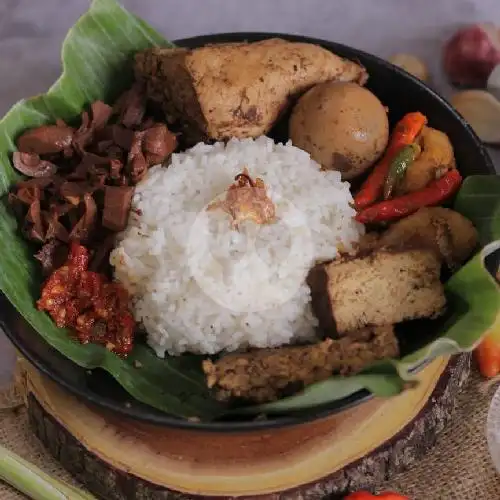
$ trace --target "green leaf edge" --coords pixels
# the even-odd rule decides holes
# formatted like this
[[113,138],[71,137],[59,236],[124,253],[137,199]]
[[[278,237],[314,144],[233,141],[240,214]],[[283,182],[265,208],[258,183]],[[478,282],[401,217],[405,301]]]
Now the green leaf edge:
[[[0,232],[7,242],[4,247],[0,277],[0,288],[6,296],[32,327],[36,329],[50,345],[81,367],[89,369],[102,368],[112,375],[136,400],[178,417],[196,417],[208,420],[220,415],[225,407],[212,398],[198,370],[192,371],[192,362],[177,359],[168,363],[156,357],[148,347],[138,345],[125,361],[97,345],[82,345],[69,339],[69,331],[57,328],[46,314],[38,311],[33,302],[33,294],[26,296],[26,291],[37,284],[38,272],[27,243],[20,239],[15,219],[4,204],[0,203]],[[146,23],[127,11],[114,0],[93,0],[88,11],[81,16],[65,37],[61,50],[62,74],[46,93],[17,102],[0,121],[0,196],[4,196],[12,184],[22,178],[13,168],[10,161],[10,155],[15,149],[14,138],[25,129],[62,118],[69,121],[78,117],[83,109],[96,99],[111,101],[130,83],[116,66],[130,65],[130,57],[120,54],[121,62],[108,66],[109,60],[104,65],[104,73],[108,76],[113,73],[120,78],[119,83],[108,89],[99,88],[83,91],[78,88],[78,79],[84,77],[85,68],[80,68],[82,59],[75,61],[70,60],[75,54],[75,39],[85,38],[85,32],[103,28],[103,21],[112,20],[111,29],[121,29],[130,53],[154,45],[173,46]],[[156,369],[161,364],[163,369],[164,385],[168,387],[169,373],[185,384],[181,387],[161,388],[162,381]],[[130,46],[138,40],[130,34],[131,27],[140,29],[140,47]],[[27,285],[17,288],[13,279],[6,274],[5,269],[14,270],[15,280]],[[133,366],[137,361],[142,367],[140,371]],[[109,27],[101,37],[109,36]]]

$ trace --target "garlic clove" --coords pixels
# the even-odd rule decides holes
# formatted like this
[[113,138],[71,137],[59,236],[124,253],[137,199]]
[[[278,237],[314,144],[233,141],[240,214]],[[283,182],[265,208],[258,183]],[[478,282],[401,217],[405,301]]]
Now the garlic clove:
[[494,95],[498,99],[500,99],[500,64],[494,68],[487,81],[487,85],[486,86],[488,91]]
[[454,94],[450,100],[451,103],[455,108],[465,119],[471,126],[475,132],[484,143],[491,144],[500,144],[500,101],[489,92],[481,90],[468,90]]
[[429,73],[427,67],[423,61],[417,57],[411,54],[399,53],[395,54],[389,58],[389,62],[403,69],[409,73],[423,81],[427,81],[429,77]]

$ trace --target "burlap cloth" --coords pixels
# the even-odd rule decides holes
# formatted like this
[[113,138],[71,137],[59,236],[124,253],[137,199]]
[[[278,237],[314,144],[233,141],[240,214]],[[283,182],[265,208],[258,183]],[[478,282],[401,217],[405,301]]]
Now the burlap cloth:
[[[386,485],[380,485],[382,489],[392,489],[408,495],[412,500],[500,500],[500,476],[493,467],[488,451],[485,435],[486,419],[490,401],[496,388],[491,385],[487,387],[477,374],[473,373],[465,389],[459,397],[458,409],[451,424],[441,433],[437,444],[427,456],[410,470],[392,478]],[[51,475],[79,486],[44,449],[30,431],[25,408],[15,403],[19,398],[12,387],[0,394],[0,442]],[[18,500],[26,498],[0,482],[0,500]]]

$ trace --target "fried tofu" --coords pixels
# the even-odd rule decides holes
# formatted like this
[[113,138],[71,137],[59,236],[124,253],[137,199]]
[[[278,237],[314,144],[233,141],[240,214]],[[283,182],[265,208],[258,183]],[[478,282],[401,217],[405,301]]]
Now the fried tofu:
[[271,349],[261,349],[245,353],[228,354],[217,361],[205,360],[203,366],[208,386],[214,390],[218,400],[226,401],[236,398],[261,403],[272,401],[295,392],[312,383],[323,380],[335,374],[347,375],[357,373],[375,361],[386,358],[396,358],[399,354],[398,344],[392,326],[383,326],[362,329],[337,340],[329,338],[316,344],[303,346],[294,346]]
[[478,237],[476,229],[470,221],[459,213],[450,209],[439,207],[426,207],[392,225],[383,233],[378,241],[377,246],[399,246],[410,243],[423,245],[435,251],[451,270],[457,269],[471,254],[478,244]]
[[392,249],[381,248],[356,256],[346,256],[328,263],[317,266],[311,273],[308,281],[311,288],[313,307],[323,329],[330,333],[336,331],[339,335],[371,325],[380,326],[420,318],[436,318],[444,312],[446,303],[443,285],[440,281],[441,262],[434,251],[424,248]]

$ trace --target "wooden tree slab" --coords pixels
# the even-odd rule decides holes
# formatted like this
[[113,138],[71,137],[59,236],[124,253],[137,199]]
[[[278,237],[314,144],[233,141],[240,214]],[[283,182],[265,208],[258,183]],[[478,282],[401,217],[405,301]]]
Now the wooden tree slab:
[[27,365],[25,375],[28,411],[33,430],[54,456],[94,494],[106,500],[155,500],[212,497],[226,498],[233,497],[272,499],[314,499],[372,486],[405,469],[429,451],[439,433],[450,420],[455,406],[456,397],[469,376],[470,354],[464,354],[450,359],[440,357],[423,370],[419,377],[421,382],[417,387],[391,399],[375,399],[343,413],[310,423],[282,429],[241,433],[208,433],[165,428],[123,419],[88,407]]

